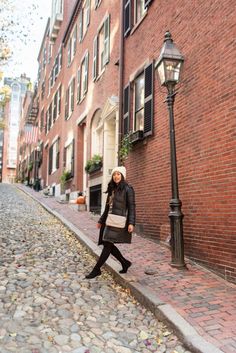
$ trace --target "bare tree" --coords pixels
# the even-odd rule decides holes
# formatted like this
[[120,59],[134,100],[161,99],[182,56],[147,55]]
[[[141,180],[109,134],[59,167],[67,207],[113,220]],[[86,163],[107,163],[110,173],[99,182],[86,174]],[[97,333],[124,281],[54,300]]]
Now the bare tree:
[[[37,17],[38,6],[37,1],[33,0],[24,2],[15,0],[0,0],[0,67],[10,62],[8,61],[13,59],[13,54],[17,46],[22,45],[26,45],[29,40],[31,27],[34,25],[34,18]],[[34,39],[30,38],[31,42]]]

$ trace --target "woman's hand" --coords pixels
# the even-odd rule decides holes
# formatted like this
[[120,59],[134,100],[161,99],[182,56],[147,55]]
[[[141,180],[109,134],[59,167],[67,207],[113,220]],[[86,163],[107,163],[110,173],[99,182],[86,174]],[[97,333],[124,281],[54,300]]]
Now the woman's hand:
[[131,224],[129,224],[128,227],[128,232],[131,233],[133,232],[134,228],[135,227]]
[[97,223],[97,228],[100,229],[101,227],[101,223]]

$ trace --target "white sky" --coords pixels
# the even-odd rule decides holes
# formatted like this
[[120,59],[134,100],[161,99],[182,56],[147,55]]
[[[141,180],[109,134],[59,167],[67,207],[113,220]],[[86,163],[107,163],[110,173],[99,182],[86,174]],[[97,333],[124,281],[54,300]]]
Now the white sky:
[[12,4],[11,12],[7,15],[18,24],[13,28],[15,33],[11,34],[10,44],[13,50],[13,55],[12,59],[7,66],[5,64],[1,69],[6,77],[18,77],[23,73],[30,77],[33,83],[37,78],[38,67],[37,60],[48,18],[51,14],[51,0],[9,0]]

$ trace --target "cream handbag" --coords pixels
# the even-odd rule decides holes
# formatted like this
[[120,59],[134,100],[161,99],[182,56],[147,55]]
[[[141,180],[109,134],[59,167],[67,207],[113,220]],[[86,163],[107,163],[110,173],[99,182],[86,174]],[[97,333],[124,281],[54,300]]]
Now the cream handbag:
[[114,227],[119,228],[125,228],[126,222],[126,217],[109,213],[106,220],[106,226]]

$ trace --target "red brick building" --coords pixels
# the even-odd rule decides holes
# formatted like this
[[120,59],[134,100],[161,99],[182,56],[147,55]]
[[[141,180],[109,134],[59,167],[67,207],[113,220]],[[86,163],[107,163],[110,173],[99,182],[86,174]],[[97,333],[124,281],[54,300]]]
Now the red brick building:
[[[126,164],[129,179],[135,187],[137,198],[137,219],[144,233],[156,239],[165,240],[170,232],[168,215],[169,209],[168,204],[171,197],[169,126],[167,106],[163,103],[167,93],[166,89],[161,87],[155,72],[149,66],[158,59],[166,30],[170,31],[176,44],[184,56],[185,60],[182,78],[175,101],[175,125],[180,197],[182,202],[182,210],[184,214],[184,231],[185,253],[191,258],[202,263],[231,281],[236,281],[236,220],[235,215],[236,197],[236,152],[235,133],[236,121],[235,117],[236,103],[232,98],[235,94],[235,47],[234,38],[236,33],[235,12],[235,4],[233,0],[200,2],[178,0],[166,2],[162,1],[144,1],[150,4],[146,10],[140,8],[142,1],[125,0],[124,75],[124,87],[130,87],[130,96],[127,109],[124,113],[124,118],[129,117],[129,130],[135,131],[141,129],[146,137],[135,144]],[[144,106],[150,98],[154,114],[144,117]],[[144,95],[149,90],[149,98]]]
[[[137,230],[154,239],[165,241],[170,234],[169,203],[171,196],[170,146],[168,112],[165,101],[167,92],[160,84],[155,71],[155,64],[160,54],[165,32],[170,31],[177,46],[184,56],[184,70],[175,101],[174,111],[180,199],[182,203],[184,230],[185,255],[205,265],[230,281],[236,282],[236,224],[235,215],[236,183],[235,118],[234,81],[235,47],[234,38],[236,31],[234,0],[198,2],[179,0],[166,2],[154,0],[133,0],[113,1],[103,0],[65,1],[62,8],[62,2],[53,0],[53,13],[46,29],[38,59],[40,67],[38,88],[39,110],[37,121],[40,132],[40,147],[43,157],[39,172],[42,188],[49,187],[51,193],[58,197],[62,192],[65,198],[75,198],[79,190],[86,194],[88,210],[99,213],[104,202],[104,193],[112,169],[118,161],[117,154],[122,134],[132,131],[133,147],[126,161],[128,181],[135,187],[137,208]],[[66,182],[61,184],[61,175]]]
[[[42,146],[43,160],[39,172],[42,187],[49,186],[52,194],[58,196],[62,193],[61,177],[65,177],[66,181],[63,189],[68,197],[76,197],[79,190],[86,194],[90,210],[97,212],[101,212],[102,193],[110,177],[111,170],[117,163],[118,139],[118,74],[119,70],[116,64],[119,58],[119,48],[114,44],[119,42],[120,31],[118,14],[120,5],[118,1],[115,6],[105,2],[87,1],[75,1],[53,2],[53,11],[50,22],[47,26],[38,58],[39,64],[39,80],[38,87],[39,109],[38,119],[40,146]],[[85,173],[85,164],[94,157],[98,162],[94,171]]]

